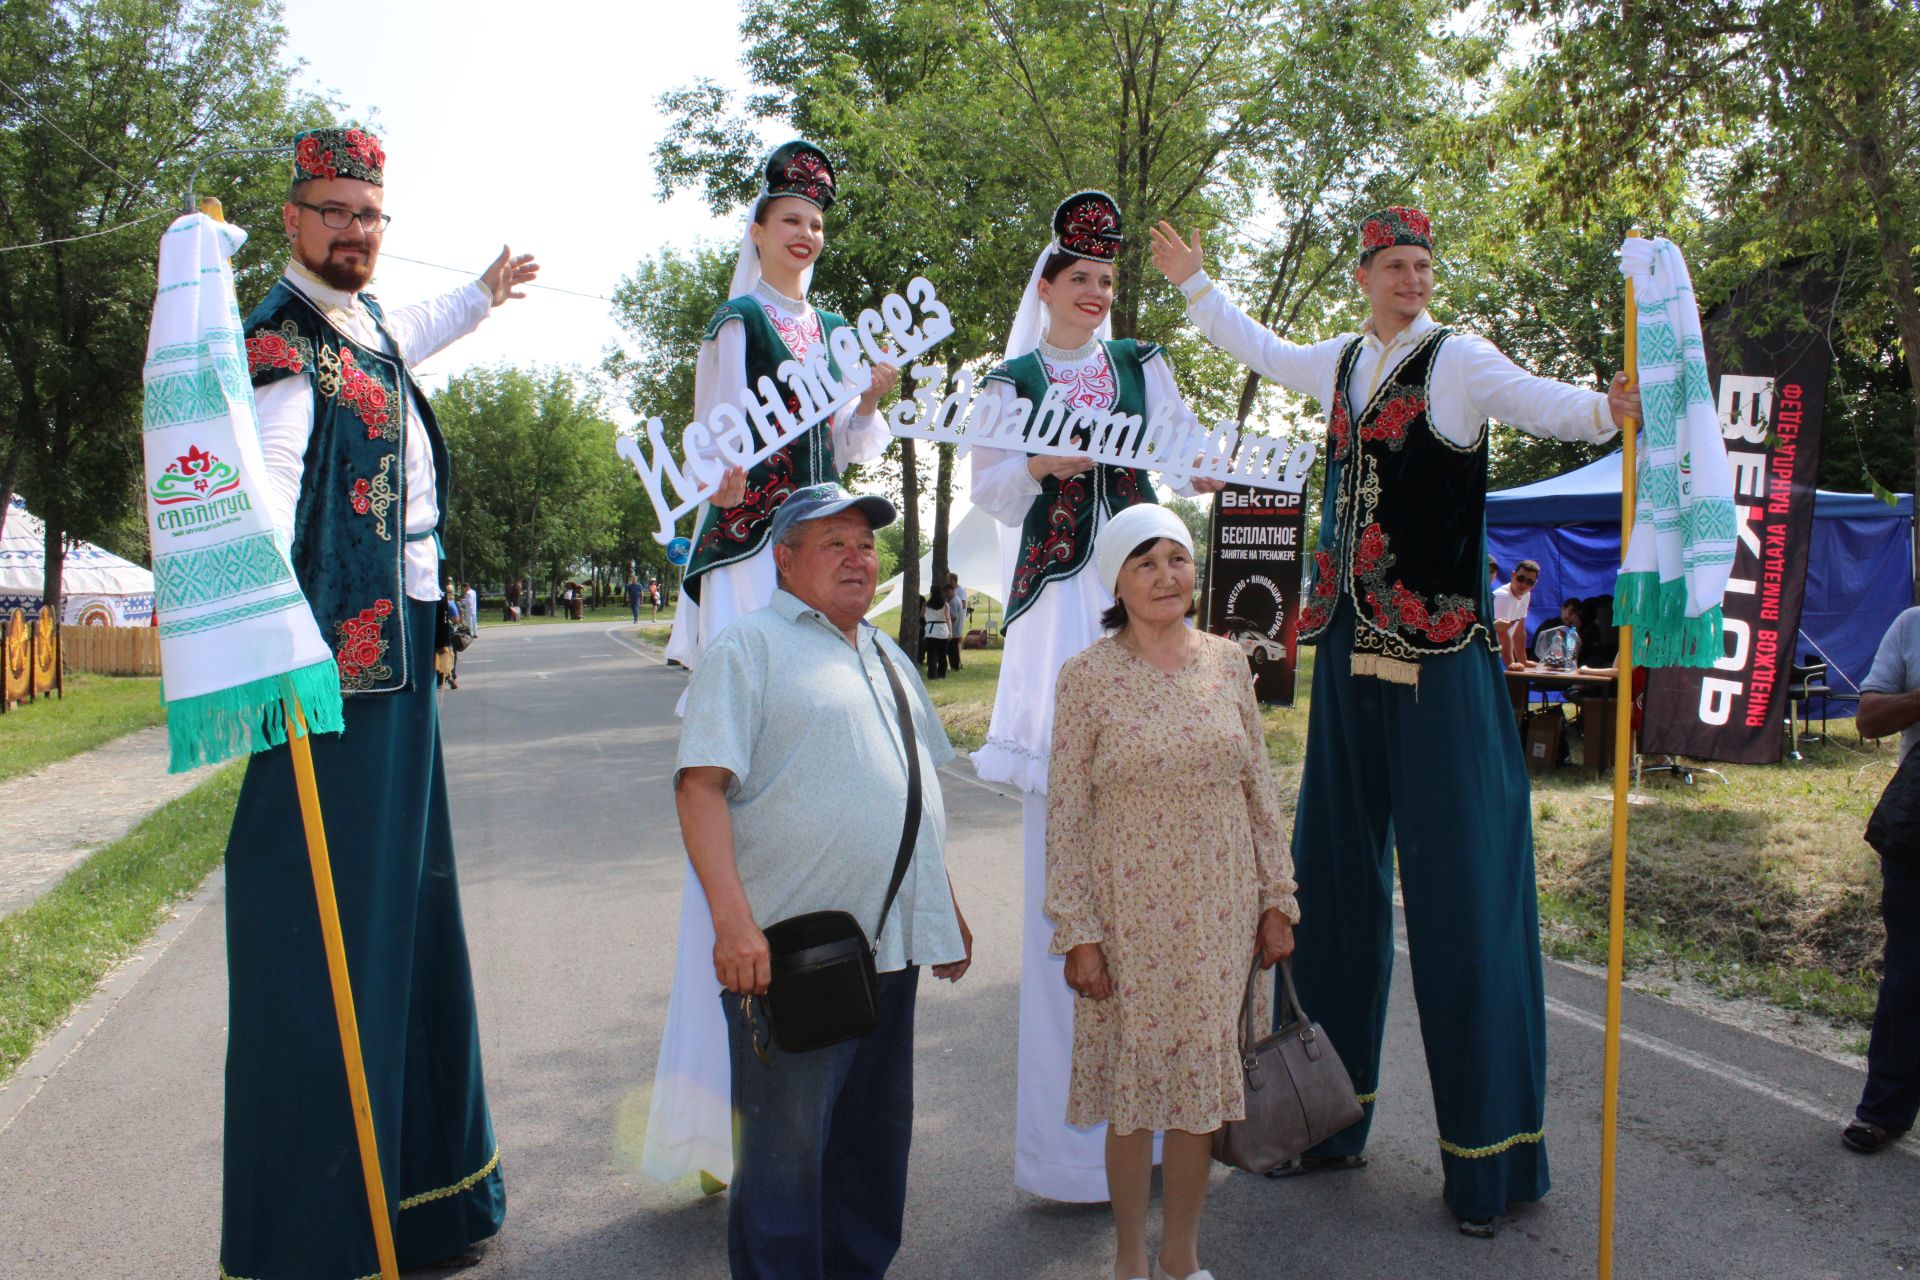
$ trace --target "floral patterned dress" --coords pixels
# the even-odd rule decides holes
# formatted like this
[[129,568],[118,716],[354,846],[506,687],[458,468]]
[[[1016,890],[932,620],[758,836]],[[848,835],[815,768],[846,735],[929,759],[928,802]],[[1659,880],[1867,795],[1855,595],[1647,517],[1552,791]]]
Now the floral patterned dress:
[[1078,943],[1100,942],[1115,990],[1108,1000],[1076,1000],[1068,1122],[1079,1126],[1109,1121],[1115,1133],[1173,1128],[1201,1134],[1244,1115],[1237,1020],[1259,919],[1272,906],[1298,922],[1292,869],[1246,661],[1237,644],[1201,633],[1199,650],[1183,670],[1168,675],[1107,637],[1066,662],[1059,678],[1049,771],[1046,910],[1055,923],[1052,951],[1063,954]]

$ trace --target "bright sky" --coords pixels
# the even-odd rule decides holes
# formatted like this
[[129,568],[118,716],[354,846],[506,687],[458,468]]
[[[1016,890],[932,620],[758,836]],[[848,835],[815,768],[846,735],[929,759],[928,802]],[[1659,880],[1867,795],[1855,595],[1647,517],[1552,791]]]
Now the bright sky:
[[[316,0],[286,0],[287,52],[306,63],[301,82],[338,100],[346,117],[373,120],[388,155],[386,210],[393,216],[374,288],[388,305],[409,303],[458,285],[462,274],[397,262],[398,255],[479,273],[504,244],[539,257],[542,285],[610,297],[620,278],[664,246],[690,247],[703,239],[734,240],[738,226],[712,219],[696,192],[659,202],[651,152],[664,127],[654,105],[659,94],[704,76],[741,88],[736,3],[613,5],[601,0],[541,0],[536,5],[494,9],[446,0],[408,0],[355,10]],[[474,364],[594,366],[618,335],[608,302],[538,289],[497,309],[478,331],[420,367],[429,388]]]

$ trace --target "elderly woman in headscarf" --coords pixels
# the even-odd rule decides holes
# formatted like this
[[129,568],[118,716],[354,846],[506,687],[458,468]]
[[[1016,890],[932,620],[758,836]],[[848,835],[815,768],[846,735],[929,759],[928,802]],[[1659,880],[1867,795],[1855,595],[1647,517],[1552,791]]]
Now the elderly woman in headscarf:
[[[1067,1121],[1076,1125],[1108,1124],[1104,1158],[1117,1234],[1115,1279],[1212,1280],[1198,1265],[1198,1233],[1215,1129],[1245,1116],[1238,1019],[1254,950],[1268,967],[1291,954],[1298,913],[1290,857],[1246,658],[1236,643],[1190,627],[1195,581],[1192,541],[1184,522],[1161,506],[1139,505],[1120,512],[1100,530],[1094,553],[1101,584],[1116,600],[1101,619],[1109,634],[1063,664],[1056,691],[1047,804],[1045,909],[1054,922],[1051,950],[1065,956],[1065,981],[1077,994]],[[1163,1134],[1164,1237],[1150,1273],[1145,1223],[1156,1130]]]

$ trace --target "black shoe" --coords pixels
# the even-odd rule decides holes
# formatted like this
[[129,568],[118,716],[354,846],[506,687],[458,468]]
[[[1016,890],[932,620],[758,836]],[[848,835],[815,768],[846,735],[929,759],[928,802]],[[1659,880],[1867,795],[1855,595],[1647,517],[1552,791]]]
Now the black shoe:
[[1492,1239],[1497,1233],[1497,1220],[1491,1217],[1481,1219],[1472,1219],[1462,1218],[1458,1220],[1458,1231],[1463,1235],[1480,1239]]
[[1358,1170],[1367,1167],[1367,1159],[1363,1154],[1338,1157],[1299,1156],[1289,1160],[1266,1173],[1265,1177],[1278,1179],[1314,1173]]
[[1841,1140],[1848,1149],[1860,1154],[1874,1154],[1898,1140],[1906,1131],[1891,1132],[1881,1127],[1856,1119],[1843,1130]]

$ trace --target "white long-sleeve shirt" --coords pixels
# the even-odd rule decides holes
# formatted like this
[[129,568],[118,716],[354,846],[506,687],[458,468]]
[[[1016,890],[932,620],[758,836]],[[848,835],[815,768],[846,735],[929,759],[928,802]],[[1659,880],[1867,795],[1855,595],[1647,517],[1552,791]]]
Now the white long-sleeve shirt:
[[[1441,346],[1431,372],[1430,420],[1437,433],[1465,449],[1477,444],[1489,418],[1539,437],[1600,443],[1617,434],[1605,393],[1583,389],[1527,373],[1482,337],[1457,333]],[[1188,299],[1188,317],[1207,339],[1265,378],[1331,406],[1339,357],[1354,335],[1350,333],[1306,346],[1285,341],[1248,317],[1200,271],[1179,286]],[[1369,321],[1346,388],[1352,415],[1357,419],[1386,374],[1398,366],[1437,324],[1424,310],[1414,322],[1385,344],[1374,335]]]
[[[363,346],[395,356],[410,365],[424,360],[477,328],[492,306],[491,291],[477,279],[432,299],[384,312],[384,323],[399,351],[382,334],[358,296],[333,288],[298,263],[290,262],[282,278],[312,302],[338,330]],[[283,378],[255,391],[262,452],[267,472],[266,497],[270,513],[284,543],[290,544],[314,419],[312,386],[306,377]],[[403,464],[407,497],[403,528],[408,534],[430,533],[439,522],[434,464],[417,397],[406,417]],[[437,547],[430,538],[406,543],[405,592],[411,599],[440,600]]]

